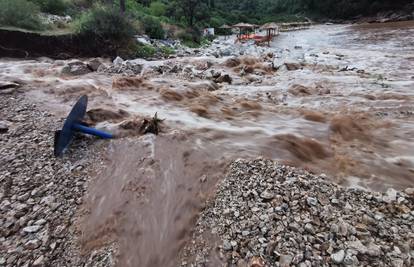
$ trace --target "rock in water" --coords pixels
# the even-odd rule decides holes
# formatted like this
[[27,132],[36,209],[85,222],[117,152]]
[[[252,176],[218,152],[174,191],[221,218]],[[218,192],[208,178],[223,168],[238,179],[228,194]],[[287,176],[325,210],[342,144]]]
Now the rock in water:
[[103,64],[100,59],[96,58],[95,59],[91,59],[93,60],[88,61],[87,65],[89,69],[95,72],[96,71],[98,71],[99,67]]
[[71,75],[75,76],[82,75],[92,72],[91,71],[85,63],[79,61],[75,61],[75,62],[68,63],[68,64],[64,66],[61,72],[62,74],[67,75]]
[[230,84],[232,83],[232,79],[228,74],[224,74],[226,75],[223,75],[219,77],[214,81],[217,83],[222,83],[226,82],[226,83]]
[[119,56],[115,58],[113,62],[114,65],[119,65],[125,62],[124,61],[120,56],[119,58]]
[[395,189],[391,188],[389,188],[386,193],[386,194],[383,198],[383,200],[384,202],[389,203],[396,201],[397,197],[397,191]]

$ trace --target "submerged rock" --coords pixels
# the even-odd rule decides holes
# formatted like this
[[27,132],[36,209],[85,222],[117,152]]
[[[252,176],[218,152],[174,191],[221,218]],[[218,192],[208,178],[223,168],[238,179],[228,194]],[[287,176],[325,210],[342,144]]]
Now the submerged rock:
[[303,68],[301,64],[296,62],[285,62],[284,64],[286,67],[288,71],[292,71],[301,69]]
[[216,84],[217,83],[226,83],[231,84],[233,80],[230,76],[231,75],[225,74],[215,79]]

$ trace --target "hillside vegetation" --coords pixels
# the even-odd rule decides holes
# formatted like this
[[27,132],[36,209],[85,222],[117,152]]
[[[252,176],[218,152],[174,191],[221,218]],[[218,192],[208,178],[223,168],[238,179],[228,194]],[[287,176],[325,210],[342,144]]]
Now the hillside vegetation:
[[[351,19],[357,17],[370,16],[378,13],[413,8],[412,0],[265,0],[0,0],[0,27],[16,27],[29,30],[48,31],[63,29],[80,36],[88,36],[90,40],[98,45],[111,43],[115,47],[127,47],[131,49],[136,49],[135,44],[131,44],[132,37],[136,34],[146,34],[150,37],[156,39],[170,38],[180,39],[189,46],[195,46],[203,42],[200,34],[202,27],[218,27],[224,24],[232,24],[240,22],[246,22],[260,24],[272,21],[295,21],[309,19]],[[62,16],[70,16],[68,20],[61,21],[58,19],[51,22],[50,14]]]

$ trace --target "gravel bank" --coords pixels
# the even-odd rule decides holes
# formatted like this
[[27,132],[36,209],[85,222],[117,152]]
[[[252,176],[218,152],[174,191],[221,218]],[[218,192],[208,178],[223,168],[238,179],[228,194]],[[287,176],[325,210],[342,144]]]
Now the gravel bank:
[[[193,239],[183,252],[183,266],[215,266],[214,259],[225,262],[225,266],[404,266],[414,266],[414,188],[399,192],[391,189],[384,193],[375,193],[342,188],[332,183],[323,176],[316,176],[294,168],[279,165],[271,161],[259,159],[252,161],[237,160],[232,164],[226,177],[219,186],[215,198],[209,203],[199,218]],[[216,236],[219,241],[214,245],[211,236]]]
[[[98,159],[93,157],[93,150],[99,149],[99,143],[87,138],[79,138],[73,145],[70,152],[62,159],[56,159],[53,155],[53,132],[62,125],[62,120],[58,120],[50,114],[39,109],[35,105],[28,102],[21,93],[0,94],[0,119],[3,125],[0,135],[0,213],[0,266],[82,266],[84,261],[90,263],[91,259],[81,257],[75,241],[76,236],[76,210],[82,203],[82,198],[86,190],[87,183]],[[99,266],[93,264],[89,266]]]

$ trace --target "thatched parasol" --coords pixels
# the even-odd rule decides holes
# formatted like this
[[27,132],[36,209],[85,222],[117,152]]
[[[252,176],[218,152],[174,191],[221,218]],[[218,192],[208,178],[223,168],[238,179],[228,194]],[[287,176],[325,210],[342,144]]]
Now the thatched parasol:
[[267,23],[261,26],[260,28],[265,30],[278,29],[279,27],[276,23],[272,22],[268,23]]
[[234,25],[231,27],[236,28],[241,28],[239,29],[245,28],[243,29],[251,28],[255,28],[256,26],[252,24],[244,23],[239,23]]
[[224,29],[232,29],[232,27],[226,24],[223,25],[219,28]]

